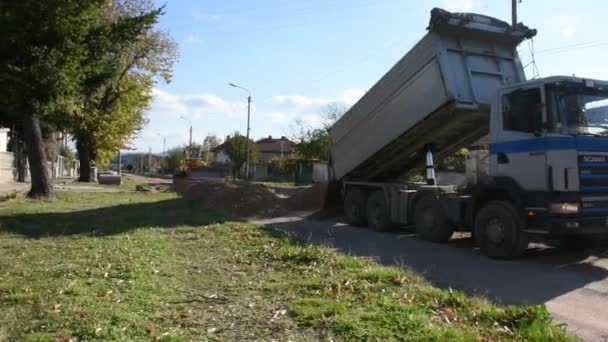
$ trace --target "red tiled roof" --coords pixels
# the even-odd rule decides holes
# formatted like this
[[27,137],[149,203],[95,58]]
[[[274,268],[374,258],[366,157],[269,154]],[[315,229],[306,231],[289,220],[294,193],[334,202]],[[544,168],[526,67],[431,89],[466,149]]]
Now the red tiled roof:
[[[294,152],[295,148],[295,143],[283,137],[279,139],[275,139],[271,137],[260,139],[255,142],[257,147],[258,152],[263,153],[282,153],[289,154]],[[226,144],[225,142],[212,150],[213,152],[217,152],[224,149]]]
[[274,152],[278,153],[282,152],[288,154],[293,152],[294,148],[294,143],[286,139],[285,140],[277,139],[261,139],[256,142],[258,152],[262,153],[266,152],[267,153]]

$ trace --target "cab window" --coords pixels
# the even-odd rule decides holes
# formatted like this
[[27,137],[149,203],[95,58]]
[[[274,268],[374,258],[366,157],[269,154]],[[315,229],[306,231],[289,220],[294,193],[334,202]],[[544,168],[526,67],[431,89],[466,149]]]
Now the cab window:
[[530,89],[517,90],[509,94],[504,95],[502,99],[503,123],[503,129],[507,131],[516,131],[529,133],[533,133],[541,127],[542,115],[542,101],[540,88],[534,88]]

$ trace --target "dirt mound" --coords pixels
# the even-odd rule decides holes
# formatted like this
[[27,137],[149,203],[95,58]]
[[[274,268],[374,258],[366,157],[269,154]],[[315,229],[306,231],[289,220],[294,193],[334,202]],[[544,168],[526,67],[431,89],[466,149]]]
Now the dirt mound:
[[327,184],[316,184],[310,187],[299,190],[293,194],[293,195],[286,199],[286,204],[289,209],[299,211],[312,211],[319,210],[323,207],[327,190]]
[[199,201],[204,208],[215,209],[223,211],[239,217],[274,217],[284,215],[292,211],[316,211],[321,209],[324,203],[327,189],[327,184],[318,184],[304,189],[290,189],[290,197],[273,187],[242,182],[233,183],[222,180],[202,180],[195,183],[190,183],[186,190],[178,191],[184,198]]
[[197,183],[189,188],[183,195],[187,199],[199,201],[204,208],[208,208],[217,209],[241,217],[258,217],[279,216],[287,212],[284,204],[284,200],[278,197],[265,187],[257,185],[244,183],[229,183],[222,180],[206,180]]
[[157,193],[162,192],[170,192],[171,190],[171,184],[159,183],[154,184],[150,183],[145,183],[147,184],[137,184],[136,187],[136,191],[143,192]]

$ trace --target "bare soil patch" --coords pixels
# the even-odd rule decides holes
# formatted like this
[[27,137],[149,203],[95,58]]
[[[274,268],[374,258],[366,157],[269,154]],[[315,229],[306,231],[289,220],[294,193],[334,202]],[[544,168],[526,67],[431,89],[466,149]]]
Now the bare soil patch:
[[241,182],[237,183],[227,182],[223,180],[205,180],[194,184],[181,193],[186,199],[199,201],[204,208],[220,210],[239,217],[269,217],[280,216],[292,211],[312,211],[319,210],[323,205],[326,186],[321,183],[307,188],[296,189],[288,196],[284,193],[268,186]]

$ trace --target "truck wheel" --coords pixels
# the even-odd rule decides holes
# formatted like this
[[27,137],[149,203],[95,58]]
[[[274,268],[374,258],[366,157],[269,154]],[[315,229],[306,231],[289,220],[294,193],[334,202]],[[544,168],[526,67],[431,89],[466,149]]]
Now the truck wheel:
[[497,259],[513,258],[521,255],[528,247],[528,235],[522,231],[524,225],[523,220],[513,205],[507,202],[499,201],[494,201],[485,205],[478,213],[475,220],[475,237],[477,244],[485,255]]
[[357,226],[365,226],[367,222],[366,221],[366,196],[364,192],[360,190],[351,190],[347,192],[344,202],[344,206],[345,214],[347,221],[350,225]]
[[449,241],[454,231],[454,229],[450,223],[443,209],[439,200],[432,196],[428,196],[421,199],[416,205],[414,215],[414,220],[416,228],[416,232],[425,240],[433,242],[438,242],[443,243]]
[[378,231],[388,231],[393,228],[393,224],[391,218],[390,208],[385,198],[383,191],[376,191],[368,198],[367,203],[367,220],[368,224],[373,230]]

